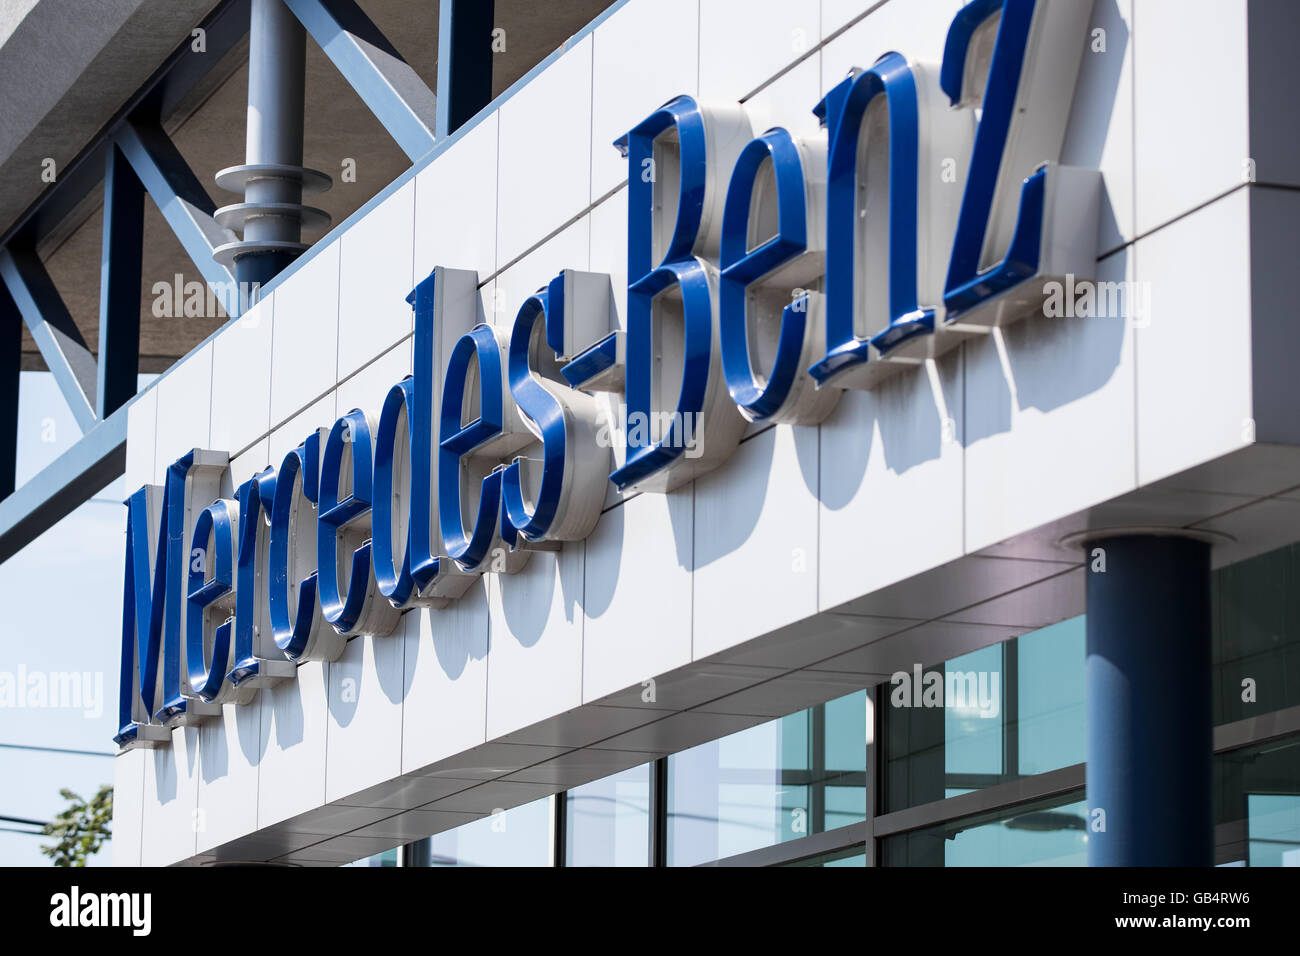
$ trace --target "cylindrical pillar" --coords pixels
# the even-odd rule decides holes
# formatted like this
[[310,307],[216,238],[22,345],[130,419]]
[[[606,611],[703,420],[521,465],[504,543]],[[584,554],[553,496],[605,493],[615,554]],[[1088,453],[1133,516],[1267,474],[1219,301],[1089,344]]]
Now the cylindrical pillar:
[[257,289],[272,279],[308,247],[302,240],[303,228],[324,228],[330,219],[322,210],[302,204],[303,193],[323,192],[332,185],[328,175],[302,167],[303,149],[306,32],[283,0],[252,0],[250,15],[248,101],[245,164],[222,169],[215,178],[219,187],[242,194],[244,201],[218,209],[213,216],[222,227],[243,231],[243,237],[220,245],[213,253],[217,261],[233,270],[239,286],[240,310],[257,297]]
[[1214,862],[1211,793],[1212,745],[1210,601],[1210,544],[1204,540],[1159,534],[1127,532],[1090,539],[1086,548],[1086,638],[1088,861],[1091,866],[1210,866]]

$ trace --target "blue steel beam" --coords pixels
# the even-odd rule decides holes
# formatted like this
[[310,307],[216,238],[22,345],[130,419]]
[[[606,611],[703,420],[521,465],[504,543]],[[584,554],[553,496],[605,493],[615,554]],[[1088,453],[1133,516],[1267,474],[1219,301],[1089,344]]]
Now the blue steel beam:
[[21,316],[4,283],[0,281],[0,499],[7,497],[15,489],[19,390],[21,362]]
[[140,321],[143,241],[144,188],[118,148],[114,146],[109,148],[105,167],[97,392],[96,407],[99,417],[105,417],[126,403],[137,392]]
[[127,121],[117,134],[116,144],[196,267],[231,317],[239,316],[239,296],[231,273],[211,257],[215,248],[238,238],[233,232],[218,225],[212,216],[215,205],[166,134],[159,128]]
[[0,275],[82,432],[89,431],[97,419],[91,396],[95,395],[97,374],[95,358],[86,344],[43,265],[33,251],[20,249],[0,249]]
[[494,0],[440,0],[439,11],[437,118],[435,131],[438,138],[444,138],[454,132],[490,102],[492,97],[492,32],[494,25]]
[[399,146],[413,162],[427,154],[435,144],[436,103],[433,93],[353,0],[285,0],[286,4]]
[[[121,474],[125,463],[126,411],[123,407],[98,423],[67,452],[22,487],[14,491],[22,313],[0,279],[0,563],[7,559]],[[193,51],[188,35],[148,82],[108,122],[102,131],[74,160],[62,168],[57,183],[50,186],[0,238],[0,247],[32,248],[94,189],[101,179],[119,131],[130,120],[149,123],[170,112],[248,32],[249,0],[224,0],[201,25],[206,30],[207,46],[204,52]],[[206,280],[229,281],[229,272],[213,272],[210,257],[199,264]],[[210,226],[195,215],[198,231],[206,233]],[[210,213],[213,205],[206,199],[195,208]],[[167,221],[186,218],[182,209]],[[119,249],[114,251],[115,271],[118,265]],[[160,209],[166,200],[157,198]],[[129,385],[134,394],[134,376]]]
[[0,501],[0,562],[4,561],[106,486],[124,471],[128,407],[123,407],[88,431],[73,447],[7,497]]

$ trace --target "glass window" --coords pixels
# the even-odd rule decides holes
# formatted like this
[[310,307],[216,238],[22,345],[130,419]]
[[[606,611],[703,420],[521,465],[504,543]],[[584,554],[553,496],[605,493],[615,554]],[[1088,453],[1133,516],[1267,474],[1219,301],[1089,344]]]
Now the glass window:
[[434,835],[431,839],[431,866],[552,866],[553,803],[550,796],[510,810],[503,810],[448,831]]
[[669,757],[667,843],[668,865],[690,866],[783,842],[866,819],[866,694],[862,691],[717,740]]
[[645,764],[568,791],[565,806],[565,866],[647,866],[650,862],[650,824],[649,809],[651,764]]
[[[885,726],[885,806],[887,813],[1082,762],[1086,759],[1084,721],[1086,637],[1083,615],[988,648],[895,678],[881,687]],[[1300,543],[1214,571],[1212,578],[1214,720],[1217,725],[1300,704]]]
[[781,865],[787,867],[866,867],[866,856],[865,851],[861,846],[856,846]]
[[1214,654],[1214,720],[1217,725],[1300,704],[1300,568],[1300,544],[1295,544],[1220,569],[1212,575],[1213,650]]
[[1064,798],[1000,811],[887,838],[883,843],[883,857],[886,866],[1086,866],[1086,811],[1082,792]]
[[1255,866],[1300,866],[1300,736],[1220,754],[1215,759],[1216,861],[1221,864],[1234,863]]
[[399,848],[395,848],[346,864],[347,867],[397,867],[399,863]]
[[885,787],[887,811],[904,809],[1085,761],[1084,712],[1085,641],[1084,618],[1080,616],[945,662],[941,667],[901,672],[881,688],[881,704],[885,709],[886,778]]

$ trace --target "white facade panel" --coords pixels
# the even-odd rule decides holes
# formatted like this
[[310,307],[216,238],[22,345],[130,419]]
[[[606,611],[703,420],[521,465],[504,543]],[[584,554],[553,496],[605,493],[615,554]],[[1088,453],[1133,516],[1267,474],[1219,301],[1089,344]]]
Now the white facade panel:
[[639,494],[603,514],[593,534],[587,540],[584,603],[583,701],[592,701],[624,688],[640,684],[692,660],[692,576],[694,489],[689,487],[666,495]]
[[1133,0],[1094,3],[1087,45],[1084,53],[1062,157],[1065,164],[1100,170],[1103,178],[1103,197],[1099,220],[1098,253],[1104,256],[1137,236],[1134,179],[1134,60],[1135,54]]
[[[700,0],[669,0],[656,4],[627,4],[615,12],[593,32],[591,179],[590,200],[595,202],[627,181],[627,164],[613,143],[662,104],[681,94],[696,96],[699,78],[698,32],[694,27],[700,16]],[[653,58],[642,55],[648,48],[657,51]]]
[[272,353],[271,424],[273,428],[332,390],[337,381],[339,302],[340,241],[334,239],[305,263],[295,277],[296,281],[285,283],[276,297]]
[[582,542],[572,542],[557,552],[539,552],[531,556],[523,572],[491,575],[488,582],[490,615],[489,653],[487,668],[487,740],[501,737],[582,705],[583,607],[585,549]]
[[210,417],[212,378],[213,344],[209,342],[201,346],[186,361],[159,379],[157,387],[157,417],[154,460],[154,482],[161,484],[167,468],[174,461],[194,448],[207,448],[210,443]]
[[499,113],[494,112],[468,131],[415,177],[415,276],[422,279],[436,266],[477,270],[481,282],[495,273],[497,266],[498,137]]
[[223,708],[222,716],[198,727],[198,803],[194,824],[197,836],[197,852],[201,854],[258,829],[259,779],[267,742],[263,726],[263,703],[257,701],[248,706]]
[[143,812],[145,804],[144,795],[144,781],[145,763],[150,756],[147,750],[138,749],[119,754],[114,760],[113,786],[115,801],[113,821],[112,860],[114,866],[140,866],[141,862]]
[[212,341],[211,445],[235,454],[249,447],[255,440],[265,437],[270,429],[270,401],[272,377],[272,336],[275,295],[269,294],[222,331]]
[[938,363],[895,377],[871,392],[848,391],[820,430],[819,608],[826,609],[959,557],[962,553],[963,415],[962,357],[951,352]]
[[736,101],[746,97],[789,65],[815,49],[821,41],[819,0],[701,0],[699,30],[700,70],[699,85],[700,95],[704,100]]
[[1248,194],[1241,189],[1176,221],[1135,244],[1136,276],[1151,293],[1151,322],[1136,333],[1137,374],[1138,479],[1144,485],[1250,444],[1254,436],[1252,421],[1249,208]]
[[500,108],[497,261],[500,269],[554,232],[590,203],[591,130],[589,121],[557,130],[557,117],[563,113],[590,116],[592,93],[592,42],[590,35],[575,45]]
[[[1247,44],[1247,3],[1243,0],[1141,0],[1135,4],[1132,34],[1136,51],[1134,63],[1134,189],[1137,235],[1146,234],[1251,179],[1249,136]],[[1206,53],[1213,56],[1213,67],[1207,70]]]
[[147,483],[156,482],[155,471],[158,389],[152,388],[140,394],[127,410],[127,447],[123,482],[129,493]]
[[339,318],[337,369],[338,378],[342,380],[412,332],[412,315],[406,297],[414,287],[414,229],[416,182],[407,182],[347,231],[340,239],[340,268],[337,297]]
[[[963,4],[958,0],[920,0],[916,3],[863,4],[858,0],[823,0],[823,19],[828,41],[822,52],[823,86],[827,90],[840,81],[854,68],[868,69],[882,54],[896,50],[916,62],[938,64],[942,61],[947,26]],[[875,7],[865,17],[861,17],[837,35],[830,35],[843,28],[844,23],[835,21],[859,17],[863,10]]]
[[[744,441],[727,465],[699,480],[696,485],[693,578],[694,659],[705,658],[774,629],[817,613],[819,561],[817,542],[818,432],[812,427],[771,427]],[[752,589],[761,590],[763,600],[737,600]]]
[[402,712],[402,771],[409,773],[486,742],[487,702],[487,666],[489,619],[485,580],[479,579],[464,596],[445,609],[412,611],[403,616],[405,653],[404,706]]
[[326,792],[327,726],[329,721],[328,686],[329,663],[308,662],[299,665],[296,677],[259,692],[266,746],[259,764],[257,818],[259,828],[277,824],[324,804]]
[[[1078,510],[1132,490],[1136,485],[1134,324],[1144,319],[1101,308],[1101,313],[1029,320],[966,345],[965,496],[966,550],[974,552],[1049,521],[1065,511]],[[1131,251],[1122,251],[1098,263],[1097,282],[1121,284],[1132,280]],[[1126,298],[1117,290],[1116,302]]]
[[[163,866],[192,855],[196,852],[199,824],[199,727],[177,727],[171,731],[171,745],[153,749],[145,755],[140,861],[142,866]],[[310,799],[311,795],[304,794],[303,799]]]
[[404,685],[404,631],[400,627],[396,634],[372,638],[355,638],[349,642],[340,658],[328,664],[328,716],[325,797],[327,801],[337,800],[400,775],[402,750],[402,705]]
[[514,265],[503,270],[494,281],[491,294],[484,299],[491,307],[489,321],[508,336],[519,310],[527,298],[543,288],[564,269],[587,271],[590,263],[590,216],[584,215],[528,253]]

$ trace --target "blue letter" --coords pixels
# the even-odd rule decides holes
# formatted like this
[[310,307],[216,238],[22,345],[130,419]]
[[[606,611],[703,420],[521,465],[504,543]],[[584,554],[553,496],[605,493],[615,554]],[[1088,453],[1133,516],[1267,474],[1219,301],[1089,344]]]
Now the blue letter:
[[[731,397],[748,421],[772,420],[810,425],[828,413],[836,393],[823,391],[818,402],[815,390],[799,388],[810,343],[809,307],[814,296],[800,284],[816,280],[822,256],[809,254],[810,238],[807,172],[800,146],[786,129],[774,128],[751,142],[741,153],[734,168],[724,208],[720,257],[721,279],[719,319],[723,370]],[[749,314],[752,299],[758,299],[764,285],[768,285],[768,299],[775,298],[780,317],[771,370],[758,370],[751,341],[765,332]],[[755,202],[756,187],[765,163],[770,164],[775,191],[777,220],[775,235],[751,249],[755,206],[762,210],[766,196]],[[802,394],[814,400],[800,401]]]
[[[628,287],[626,401],[628,422],[625,463],[610,476],[618,488],[666,491],[723,461],[736,446],[745,425],[725,393],[715,338],[711,268],[696,256],[711,243],[708,228],[714,217],[712,197],[717,190],[709,171],[732,157],[724,154],[710,156],[710,144],[725,143],[748,124],[742,120],[713,119],[715,134],[710,138],[704,113],[693,99],[683,96],[670,101],[633,129],[618,145],[625,145],[629,161]],[[662,417],[657,411],[662,350],[656,347],[664,323],[656,320],[655,299],[680,296],[680,323],[682,330],[681,385],[672,410]],[[655,197],[664,190],[659,166],[669,166],[656,155],[656,139],[674,129],[676,133],[679,172],[677,210],[673,228],[657,265]],[[675,468],[686,450],[700,451],[686,467]],[[710,437],[706,446],[700,444],[706,425]]]
[[[473,452],[503,434],[505,384],[500,345],[491,326],[480,324],[460,337],[453,349],[445,374],[440,423],[440,441],[438,471],[438,505],[443,545],[448,555],[466,572],[481,572],[498,535],[501,500],[501,471],[494,468],[482,478],[477,511],[471,530],[466,534],[462,504],[462,461]],[[477,363],[477,417],[464,425],[465,392],[473,362]]]
[[[420,444],[415,435],[416,407],[416,386],[412,377],[408,376],[389,390],[382,408],[376,438],[372,532],[372,561],[379,591],[396,609],[410,606],[417,592],[412,570],[412,518],[417,512],[411,497],[415,483],[412,453]],[[394,550],[394,508],[398,497],[405,498],[408,516],[400,564]],[[402,483],[397,464],[404,459],[412,478],[406,495],[397,494]],[[424,526],[428,527],[429,468],[427,462],[422,469],[425,489]],[[430,442],[426,437],[423,442],[426,451]]]
[[[323,617],[341,635],[357,633],[388,634],[396,625],[399,617],[389,603],[379,600],[371,562],[371,544],[367,519],[372,501],[373,451],[370,424],[365,413],[357,408],[335,421],[327,440],[322,463],[317,532],[317,563],[320,600]],[[350,533],[360,542],[351,556],[345,588],[339,578],[338,550],[340,538]],[[343,499],[339,498],[344,454],[350,448],[350,493]]]
[[[159,662],[167,586],[169,511],[164,500],[173,498],[179,506],[183,492],[183,481],[178,492],[171,481],[169,468],[166,490],[153,486],[142,487],[128,498],[124,583],[118,732],[113,741],[124,747],[132,743],[148,744],[169,740],[170,734],[151,722],[160,691],[159,682]],[[150,533],[151,513],[161,511],[155,554],[151,555],[155,540]]]
[[277,475],[272,469],[266,468],[239,486],[237,493],[239,508],[239,540],[236,573],[236,606],[234,630],[234,661],[227,679],[235,688],[267,686],[296,673],[296,665],[286,659],[273,641],[269,617],[269,562],[267,558],[268,534],[263,531],[264,523],[272,517]]
[[[503,473],[503,505],[509,532],[517,532],[530,542],[549,540],[580,540],[590,533],[600,516],[608,457],[597,444],[598,408],[593,398],[554,381],[561,373],[558,357],[564,352],[566,314],[566,273],[562,271],[548,286],[527,299],[518,312],[511,335],[508,356],[509,389],[519,409],[534,426],[542,442],[540,475],[535,496],[527,495],[524,476],[525,460],[517,457]],[[609,286],[606,279],[589,284],[607,299]],[[549,380],[541,374],[544,367],[551,372]],[[567,277],[575,283],[578,277],[570,272]],[[529,497],[535,497],[535,506],[528,506]],[[578,303],[570,303],[567,309],[571,313]]]
[[[234,585],[235,529],[238,519],[238,506],[223,500],[218,500],[200,512],[192,534],[187,593],[186,654],[190,689],[206,702],[220,702],[230,655],[233,618],[228,618],[215,628],[211,641],[211,666],[206,663],[208,608],[227,606]],[[212,549],[208,548],[208,536],[212,537]],[[210,579],[207,574],[209,563],[212,571]]]
[[343,637],[324,625],[318,600],[318,571],[313,570],[294,585],[289,578],[291,567],[310,562],[316,554],[315,528],[304,528],[310,504],[317,502],[320,482],[320,434],[315,431],[300,445],[286,454],[278,470],[273,507],[269,553],[269,609],[275,643],[290,661],[336,659],[345,644]]
[[[869,361],[871,345],[883,354],[915,336],[933,332],[935,311],[918,306],[917,244],[918,150],[919,109],[915,77],[905,58],[896,53],[887,53],[869,70],[847,78],[830,91],[815,110],[828,129],[828,192],[826,274],[827,354],[809,370],[820,385],[832,382],[836,376]],[[860,233],[858,221],[863,208],[859,201],[859,145],[868,108],[882,94],[888,115],[888,278],[889,326],[869,338],[859,338],[856,333],[860,276],[857,267]]]
[[[957,13],[947,35],[940,82],[954,107],[982,106],[946,280],[944,301],[949,322],[1042,272],[1044,212],[1055,194],[1050,186],[1047,165],[1059,159],[1092,4],[1088,3],[1045,3],[1040,0],[974,0]],[[1085,245],[1095,252],[1095,223],[1086,221],[1095,211],[1091,190],[1096,188],[1096,176],[1073,176],[1065,189],[1088,192],[1088,202],[1070,210],[1072,220],[1065,228],[1088,232]],[[996,16],[996,35],[980,101],[978,83],[969,83],[980,64],[967,61],[985,45],[974,42],[978,34],[989,29]],[[1019,206],[1006,201],[1019,184]],[[1012,136],[1013,124],[1024,132]]]

